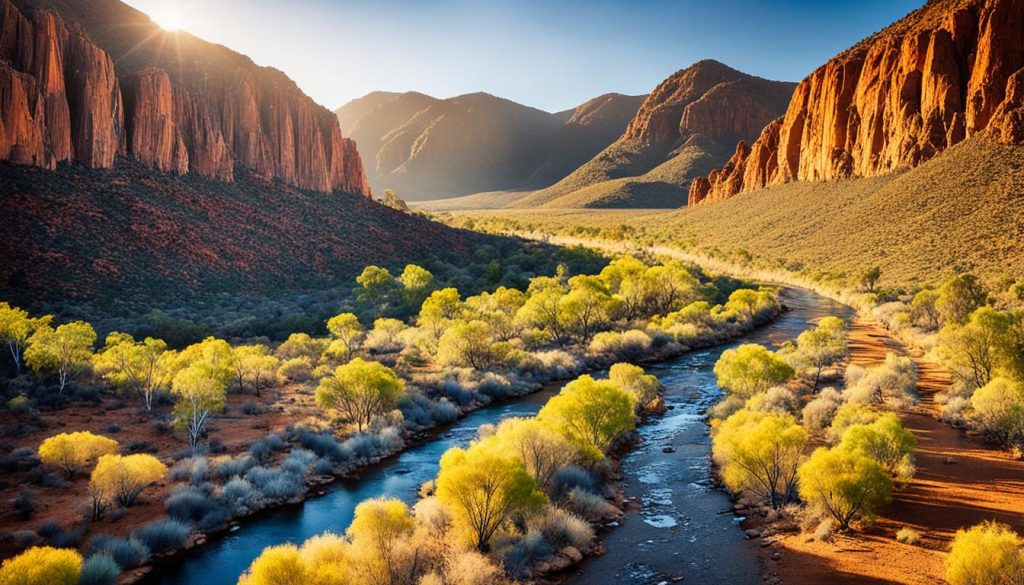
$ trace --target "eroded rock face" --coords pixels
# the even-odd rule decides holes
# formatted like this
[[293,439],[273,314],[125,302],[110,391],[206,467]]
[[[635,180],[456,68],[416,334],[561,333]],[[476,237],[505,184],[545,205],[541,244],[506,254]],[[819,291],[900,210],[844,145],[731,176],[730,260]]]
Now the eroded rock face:
[[739,140],[752,138],[782,110],[792,91],[792,84],[766,80],[741,73],[715,61],[705,60],[679,71],[661,83],[645,101],[629,125],[623,138],[648,145],[673,144],[690,135],[698,134],[724,144],[734,144]]
[[[233,181],[237,163],[263,177],[322,192],[341,190],[371,196],[356,144],[342,137],[335,115],[311,101],[280,71],[257,67],[244,57],[190,37],[184,40],[193,52],[186,63],[164,63],[163,48],[147,49],[155,63],[144,67],[125,65],[126,72],[119,73],[110,52],[92,41],[84,26],[61,15],[67,10],[91,10],[87,5],[51,3],[61,11],[42,9],[31,0],[22,0],[23,11],[10,0],[0,0],[0,160],[53,169],[58,163],[73,162],[95,168],[110,168],[121,153],[161,171],[182,174],[190,172],[225,181]],[[210,50],[211,68],[193,55]],[[124,29],[138,31],[140,24],[132,21]]]
[[724,168],[694,182],[690,192],[689,205],[721,200],[742,192],[792,180],[831,180],[854,176],[872,176],[921,164],[974,133],[989,132],[1005,142],[1024,143],[1024,0],[936,0],[826,63],[798,85],[785,115],[767,127],[742,161],[734,157]]

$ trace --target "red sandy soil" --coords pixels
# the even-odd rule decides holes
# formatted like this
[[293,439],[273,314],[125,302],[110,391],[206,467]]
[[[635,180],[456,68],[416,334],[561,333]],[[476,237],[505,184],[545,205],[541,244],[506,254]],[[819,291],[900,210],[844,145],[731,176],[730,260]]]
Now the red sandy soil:
[[[126,395],[123,408],[116,408],[114,398],[105,394],[101,403],[87,405],[76,403],[57,410],[43,410],[39,419],[16,421],[10,411],[0,415],[0,426],[18,422],[30,424],[39,428],[25,436],[4,439],[15,446],[36,449],[44,438],[63,432],[86,430],[116,439],[123,448],[136,441],[146,441],[156,448],[154,455],[170,467],[174,464],[172,454],[187,448],[187,441],[170,431],[162,430],[155,425],[157,417],[143,413],[140,400]],[[220,439],[227,449],[224,454],[211,455],[211,459],[246,452],[251,442],[294,423],[309,420],[317,415],[311,391],[300,386],[292,385],[264,393],[260,398],[247,394],[229,394],[228,414],[215,416],[209,424],[209,440]],[[69,487],[43,487],[29,483],[28,472],[6,473],[0,480],[0,535],[22,530],[36,530],[47,522],[56,522],[66,529],[80,524],[89,507],[88,474],[74,479]],[[162,501],[173,482],[164,480],[147,488],[122,518],[113,521],[101,520],[90,525],[82,544],[87,544],[90,537],[97,534],[124,535],[143,524],[166,515]],[[25,491],[32,491],[37,508],[29,520],[22,520],[13,507],[13,499]],[[268,411],[257,415],[242,414],[241,405],[251,402],[261,404]],[[0,541],[0,559],[16,553],[9,538]],[[120,432],[110,432],[111,425],[118,425]],[[165,412],[171,407],[164,406],[154,410]]]
[[[919,440],[916,455],[917,473],[910,484],[894,493],[892,503],[879,514],[875,527],[850,535],[837,535],[832,543],[815,541],[805,534],[785,535],[775,545],[761,549],[766,578],[788,584],[849,584],[906,583],[928,585],[943,582],[945,554],[957,529],[993,519],[1024,532],[1024,462],[1012,458],[1008,453],[937,420],[938,407],[934,401],[935,394],[948,388],[949,375],[939,366],[910,351],[879,327],[858,317],[852,325],[850,334],[851,364],[866,365],[880,364],[888,351],[912,356],[918,368],[920,403],[913,409],[899,412],[901,419]],[[916,546],[897,543],[895,533],[902,527],[910,527],[922,535],[922,543]],[[771,558],[776,551],[780,559]]]

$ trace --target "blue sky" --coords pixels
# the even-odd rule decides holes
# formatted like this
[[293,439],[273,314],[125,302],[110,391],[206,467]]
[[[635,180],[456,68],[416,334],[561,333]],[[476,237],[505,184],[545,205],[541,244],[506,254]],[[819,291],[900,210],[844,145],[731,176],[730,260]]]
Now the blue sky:
[[281,68],[318,102],[332,109],[373,90],[416,90],[443,98],[481,90],[549,111],[563,110],[606,92],[645,94],[671,73],[703,58],[714,58],[743,71],[774,79],[797,81],[835,54],[922,5],[924,0],[784,0],[756,2],[752,0],[633,0],[558,0],[490,1],[446,0],[126,0],[157,19],[249,55],[257,63]]

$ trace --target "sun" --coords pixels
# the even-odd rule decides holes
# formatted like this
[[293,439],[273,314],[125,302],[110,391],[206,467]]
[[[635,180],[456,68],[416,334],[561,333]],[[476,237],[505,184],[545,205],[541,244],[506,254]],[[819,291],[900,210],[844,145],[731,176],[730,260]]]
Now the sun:
[[170,1],[164,1],[150,10],[150,16],[153,21],[163,29],[169,31],[176,31],[180,30],[186,25],[185,12],[182,5],[176,2]]

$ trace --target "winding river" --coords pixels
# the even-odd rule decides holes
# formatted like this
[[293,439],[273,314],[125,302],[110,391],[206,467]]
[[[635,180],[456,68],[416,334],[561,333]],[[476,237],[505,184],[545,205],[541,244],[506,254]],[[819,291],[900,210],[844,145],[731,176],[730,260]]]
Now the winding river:
[[[742,343],[778,344],[794,338],[816,320],[828,315],[850,317],[851,309],[807,290],[789,288],[784,290],[783,303],[790,309],[770,324],[727,344],[693,352],[647,369],[660,378],[666,389],[665,401],[672,410],[640,427],[644,442],[622,461],[628,495],[636,497],[641,508],[626,515],[621,526],[602,535],[608,553],[585,562],[575,582],[588,584],[656,584],[682,575],[687,583],[760,583],[760,570],[751,541],[746,541],[729,509],[729,497],[714,488],[710,480],[709,439],[702,413],[721,396],[712,369],[722,351]],[[478,410],[396,457],[364,471],[361,477],[333,484],[323,496],[308,500],[301,505],[246,519],[238,530],[212,539],[203,546],[156,569],[149,583],[164,585],[231,585],[265,547],[290,541],[297,543],[324,531],[343,532],[352,520],[354,508],[362,500],[375,497],[396,497],[413,504],[419,485],[437,475],[439,457],[450,447],[467,445],[481,425],[512,417],[534,415],[558,389],[553,386],[518,400]]]

